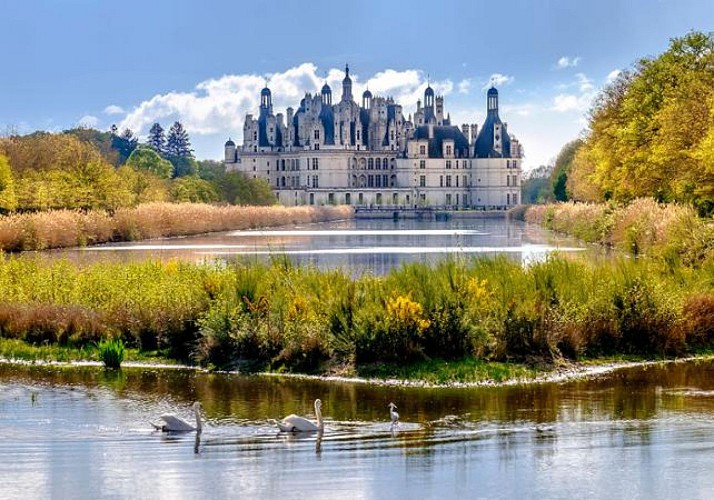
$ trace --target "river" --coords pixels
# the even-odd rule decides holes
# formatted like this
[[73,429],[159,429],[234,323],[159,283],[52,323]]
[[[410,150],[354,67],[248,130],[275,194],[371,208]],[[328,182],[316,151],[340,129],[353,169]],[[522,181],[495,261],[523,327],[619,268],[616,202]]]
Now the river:
[[[711,498],[714,488],[711,466],[714,449],[714,363],[694,362],[616,371],[609,376],[558,384],[450,389],[407,388],[196,372],[192,370],[128,368],[116,373],[95,367],[75,368],[0,366],[0,470],[4,471],[0,493],[3,498],[259,498],[263,499],[406,498]],[[321,397],[327,427],[322,435],[295,436],[280,434],[272,420],[293,412],[312,416],[312,400]],[[204,404],[204,432],[170,435],[153,430],[149,423],[167,410],[191,419],[190,403],[196,399]],[[394,429],[389,422],[387,403],[396,402],[402,420]]]
[[317,266],[324,269],[340,267],[356,274],[365,273],[384,274],[394,267],[411,262],[432,262],[447,255],[463,257],[505,255],[512,259],[524,262],[542,259],[551,251],[572,252],[583,250],[583,245],[571,238],[560,237],[538,227],[520,222],[501,219],[487,218],[483,219],[456,219],[448,221],[391,220],[348,220],[301,225],[297,227],[223,232],[178,238],[170,238],[136,242],[115,243],[75,249],[65,249],[40,253],[53,258],[66,258],[85,263],[100,261],[118,261],[123,262],[150,259],[178,259],[190,261],[267,261],[278,256],[286,256],[296,263]]

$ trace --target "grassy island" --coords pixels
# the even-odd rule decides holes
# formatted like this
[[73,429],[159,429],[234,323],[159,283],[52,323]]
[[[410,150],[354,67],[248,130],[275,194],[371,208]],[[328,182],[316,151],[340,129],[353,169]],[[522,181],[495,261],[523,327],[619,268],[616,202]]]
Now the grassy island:
[[620,258],[589,262],[556,255],[525,267],[505,259],[449,259],[435,265],[409,264],[380,277],[367,275],[355,278],[343,271],[325,271],[293,265],[285,258],[269,264],[214,266],[178,262],[106,263],[80,267],[72,263],[13,257],[0,261],[0,288],[5,296],[0,308],[1,350],[6,357],[32,357],[32,353],[14,356],[29,345],[58,348],[65,358],[92,348],[103,338],[121,339],[128,348],[127,359],[142,359],[157,355],[203,366],[247,370],[417,378],[436,377],[442,381],[466,381],[481,378],[500,379],[529,376],[534,365],[626,355],[647,358],[682,355],[711,348],[714,341],[714,262],[708,261],[696,269],[679,265],[675,272],[662,261]]

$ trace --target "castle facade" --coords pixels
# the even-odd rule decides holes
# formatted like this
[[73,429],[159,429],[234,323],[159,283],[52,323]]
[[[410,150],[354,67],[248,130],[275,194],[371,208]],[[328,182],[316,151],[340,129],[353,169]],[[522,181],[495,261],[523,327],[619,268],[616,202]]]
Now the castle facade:
[[449,115],[444,116],[444,97],[437,95],[429,85],[425,90],[423,104],[418,100],[416,113],[405,120],[402,107],[391,98],[375,96],[368,90],[363,93],[361,105],[354,101],[351,80],[347,66],[339,102],[334,102],[331,88],[326,83],[319,94],[306,94],[297,109],[287,108],[286,114],[274,114],[271,91],[267,86],[262,90],[258,116],[247,113],[243,129],[243,146],[237,146],[230,138],[225,144],[225,164],[228,169],[241,171],[252,177],[263,177],[273,188],[280,203],[287,206],[335,204],[370,207],[435,207],[453,209],[505,210],[520,202],[522,148],[517,139],[509,134],[498,113],[498,92],[494,87],[487,91],[487,116],[480,130],[476,124],[453,126]]

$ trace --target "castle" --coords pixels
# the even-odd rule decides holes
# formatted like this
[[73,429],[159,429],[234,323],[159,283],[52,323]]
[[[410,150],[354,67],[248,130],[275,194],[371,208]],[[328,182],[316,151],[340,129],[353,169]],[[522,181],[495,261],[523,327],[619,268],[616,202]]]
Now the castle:
[[479,131],[477,124],[453,126],[449,115],[444,116],[444,100],[428,85],[413,117],[405,119],[401,105],[388,98],[373,96],[369,89],[363,93],[361,106],[353,99],[352,82],[346,65],[340,102],[333,103],[332,89],[326,83],[319,94],[306,94],[297,110],[288,107],[285,114],[274,114],[270,88],[262,88],[258,117],[246,114],[243,130],[243,145],[239,147],[230,139],[225,143],[225,164],[228,170],[238,170],[252,176],[265,178],[273,188],[281,204],[288,206],[302,205],[345,204],[360,207],[425,207],[491,210],[507,209],[519,203],[522,149],[517,139],[509,134],[498,113],[498,91],[492,87],[487,91],[487,118]]

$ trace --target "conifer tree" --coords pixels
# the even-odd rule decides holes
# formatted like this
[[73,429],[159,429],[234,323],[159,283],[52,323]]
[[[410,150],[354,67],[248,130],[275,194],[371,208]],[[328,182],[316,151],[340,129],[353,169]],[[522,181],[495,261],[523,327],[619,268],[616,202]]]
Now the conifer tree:
[[147,141],[147,145],[154,149],[158,154],[163,154],[166,146],[166,139],[163,127],[157,122],[155,122],[150,129],[149,134]]
[[169,130],[166,142],[166,148],[165,152],[167,156],[178,158],[193,158],[193,152],[188,134],[180,122],[176,120]]

